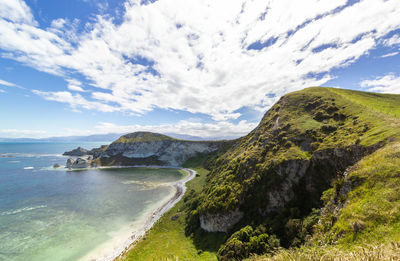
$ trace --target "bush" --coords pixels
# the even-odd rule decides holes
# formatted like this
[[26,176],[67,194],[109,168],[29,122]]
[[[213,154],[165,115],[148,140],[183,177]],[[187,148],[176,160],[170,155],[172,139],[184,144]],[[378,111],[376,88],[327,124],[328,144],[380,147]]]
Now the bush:
[[218,260],[228,260],[243,259],[248,257],[252,254],[257,254],[272,253],[279,247],[280,243],[276,236],[265,233],[266,229],[261,226],[255,230],[250,226],[246,226],[241,229],[233,234],[227,241],[224,245],[222,245],[218,252]]

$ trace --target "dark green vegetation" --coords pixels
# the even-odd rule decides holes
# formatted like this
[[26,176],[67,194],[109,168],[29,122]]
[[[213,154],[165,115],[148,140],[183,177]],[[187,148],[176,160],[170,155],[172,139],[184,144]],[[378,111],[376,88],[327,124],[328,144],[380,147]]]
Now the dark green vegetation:
[[[400,240],[400,147],[398,139],[400,135],[400,95],[377,94],[329,88],[314,87],[285,95],[266,113],[258,127],[246,136],[236,141],[230,147],[204,160],[204,166],[210,171],[195,190],[189,189],[183,202],[178,203],[185,219],[182,223],[182,241],[188,242],[200,253],[216,253],[220,260],[241,259],[256,254],[267,254],[266,259],[286,260],[290,258],[303,260],[318,259],[323,256],[329,257],[329,253],[370,253],[365,250],[355,250],[359,245],[368,244],[374,246],[380,245],[398,252],[400,247],[390,247],[390,242]],[[200,217],[207,215],[215,216],[228,214],[232,211],[239,211],[244,215],[236,224],[227,224],[228,233],[208,233],[201,229]],[[286,250],[294,247],[302,247],[298,251]],[[283,249],[276,252],[278,242]],[[186,257],[177,254],[182,260]],[[192,259],[202,258],[193,255]],[[371,251],[371,255],[378,252]]]
[[134,132],[136,133],[127,134],[120,137],[120,138],[113,142],[114,143],[124,143],[143,142],[156,141],[177,140],[173,138],[162,134],[147,132]]

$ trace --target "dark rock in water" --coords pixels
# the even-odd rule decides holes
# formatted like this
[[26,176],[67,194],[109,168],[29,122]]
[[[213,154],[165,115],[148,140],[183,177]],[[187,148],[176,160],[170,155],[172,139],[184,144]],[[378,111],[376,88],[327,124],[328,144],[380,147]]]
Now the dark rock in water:
[[78,157],[82,156],[87,155],[89,151],[81,147],[77,147],[79,148],[69,151],[63,153],[64,156],[78,156]]
[[53,165],[53,168],[60,168],[61,166],[61,165],[57,163]]

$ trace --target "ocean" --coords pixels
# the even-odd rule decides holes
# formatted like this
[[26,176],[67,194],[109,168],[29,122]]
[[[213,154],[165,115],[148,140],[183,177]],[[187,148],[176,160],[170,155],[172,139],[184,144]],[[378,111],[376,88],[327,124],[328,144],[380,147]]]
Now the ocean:
[[51,166],[57,163],[64,166],[67,158],[61,155],[64,151],[73,149],[79,146],[89,149],[100,146],[105,143],[0,143],[0,260],[14,261],[32,261],[83,260],[104,246],[115,248],[110,242],[121,242],[129,237],[129,233],[153,212],[175,194],[175,190],[169,183],[182,179],[184,175],[181,171],[172,169],[142,168],[108,169],[94,169],[74,171],[69,171],[65,168],[55,169]]

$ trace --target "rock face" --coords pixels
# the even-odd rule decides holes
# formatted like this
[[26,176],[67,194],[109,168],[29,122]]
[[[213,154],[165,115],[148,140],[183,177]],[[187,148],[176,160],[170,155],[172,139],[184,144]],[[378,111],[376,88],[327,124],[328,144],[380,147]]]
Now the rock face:
[[102,165],[119,165],[123,166],[136,165],[156,165],[179,166],[189,158],[194,156],[198,153],[206,153],[214,151],[218,149],[221,143],[219,142],[187,141],[174,139],[164,135],[146,132],[137,132],[131,134],[125,135],[108,146],[103,152],[97,153],[94,157],[99,159]]
[[90,155],[87,159],[81,158],[77,158],[75,161],[71,158],[68,159],[66,163],[66,167],[70,169],[76,169],[85,168],[89,168],[92,164],[92,158]]
[[88,154],[89,151],[81,147],[78,147],[78,148],[71,151],[64,152],[63,155],[66,156],[76,156],[80,157],[85,155],[89,155]]
[[69,158],[66,163],[66,167],[68,168],[72,168],[74,161],[72,158]]
[[227,232],[229,228],[230,228],[234,225],[243,217],[243,213],[236,209],[236,210],[225,213],[207,214],[200,216],[200,225],[203,230],[210,232]]

